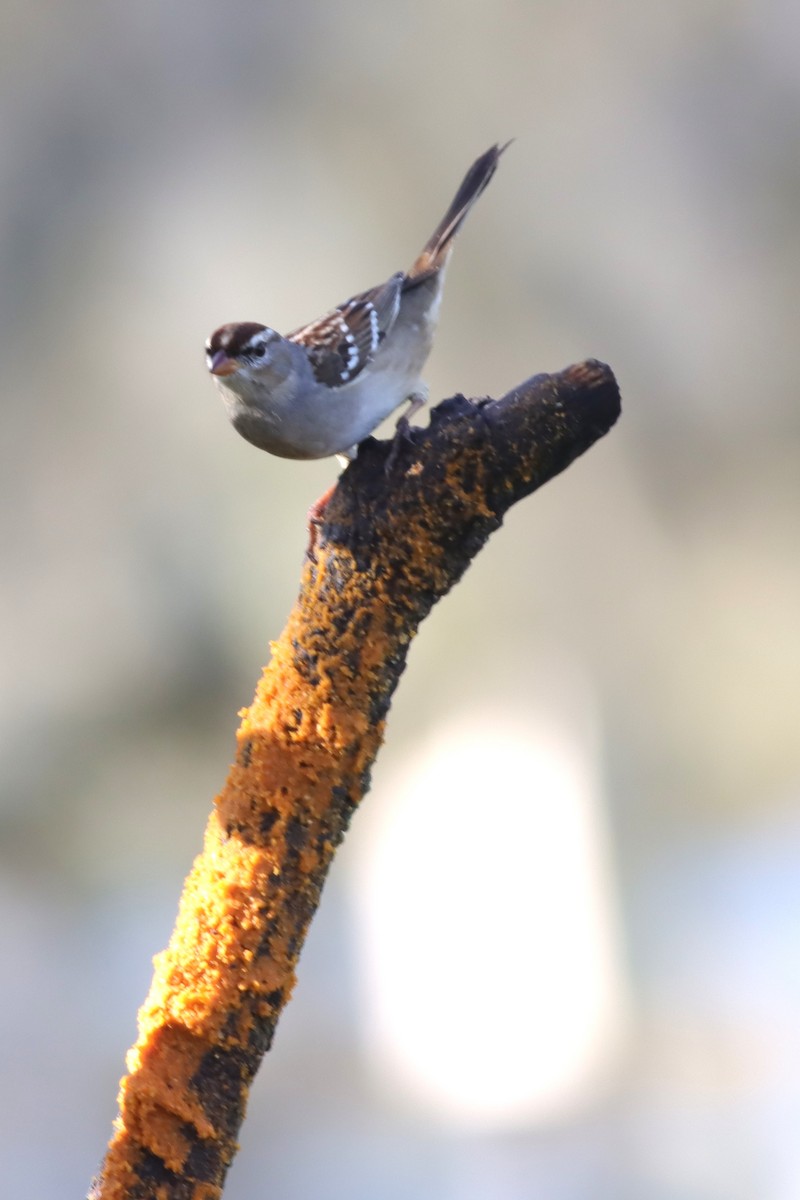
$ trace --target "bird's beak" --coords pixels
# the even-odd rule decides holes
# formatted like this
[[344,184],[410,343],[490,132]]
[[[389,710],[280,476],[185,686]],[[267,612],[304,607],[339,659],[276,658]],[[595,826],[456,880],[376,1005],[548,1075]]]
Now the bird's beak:
[[224,351],[220,350],[213,355],[208,367],[209,371],[216,376],[227,376],[235,373],[238,369],[238,364],[236,360],[227,356]]

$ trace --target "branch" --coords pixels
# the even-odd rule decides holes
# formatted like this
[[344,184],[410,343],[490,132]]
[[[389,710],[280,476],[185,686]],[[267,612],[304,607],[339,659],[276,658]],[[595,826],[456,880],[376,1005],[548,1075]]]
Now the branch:
[[299,597],[238,731],[238,754],[206,828],[204,847],[186,881],[169,947],[155,958],[151,990],[139,1013],[139,1038],[129,1053],[119,1096],[120,1114],[91,1200],[218,1200],[235,1149],[250,1084],[273,1037],[277,1019],[294,986],[296,963],[336,847],[368,786],[370,770],[383,737],[385,717],[419,622],[459,578],[511,506],[561,471],[611,428],[619,413],[619,392],[610,368],[591,360],[554,375],[538,375],[499,400],[469,401],[459,395],[436,406],[427,429],[414,429],[396,445],[367,439],[326,505],[315,560],[306,560]]

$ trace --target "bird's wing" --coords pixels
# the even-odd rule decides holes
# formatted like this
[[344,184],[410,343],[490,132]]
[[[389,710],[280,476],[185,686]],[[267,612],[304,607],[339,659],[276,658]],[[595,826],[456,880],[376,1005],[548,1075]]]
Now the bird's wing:
[[405,276],[403,272],[398,272],[384,283],[355,296],[314,322],[289,334],[288,339],[300,345],[306,350],[315,376],[319,382],[333,388],[341,386],[352,381],[372,359],[394,323],[400,306],[400,295]]

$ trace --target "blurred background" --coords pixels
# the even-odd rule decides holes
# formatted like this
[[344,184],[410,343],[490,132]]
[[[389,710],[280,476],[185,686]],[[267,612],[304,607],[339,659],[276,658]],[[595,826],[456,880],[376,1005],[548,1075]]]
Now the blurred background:
[[[0,202],[2,632],[0,714],[0,1151],[7,1195],[38,1200],[83,1195],[104,1151],[134,1020],[234,747],[234,728],[295,595],[306,541],[306,510],[336,477],[334,461],[300,464],[265,457],[234,435],[204,369],[203,340],[220,322],[246,318],[289,329],[413,261],[473,158],[495,140],[517,138],[465,228],[451,266],[440,334],[427,374],[432,396],[501,394],[533,373],[596,355],[617,371],[624,417],[610,435],[511,516],[414,642],[369,794],[335,863],[300,966],[298,987],[255,1088],[226,1198],[418,1200],[794,1200],[800,1193],[800,870],[800,411],[797,382],[800,257],[800,8],[786,0],[681,0],[668,4],[421,0],[398,4],[7,0],[2,19]],[[489,798],[497,828],[469,833]]]

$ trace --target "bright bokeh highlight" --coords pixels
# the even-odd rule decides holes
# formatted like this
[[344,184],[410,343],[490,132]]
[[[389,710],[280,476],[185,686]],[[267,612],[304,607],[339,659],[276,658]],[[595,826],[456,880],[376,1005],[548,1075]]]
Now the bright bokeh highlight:
[[360,844],[356,884],[366,1031],[373,1062],[386,1086],[416,1103],[423,1102],[459,1124],[496,1126],[550,1118],[587,1101],[604,1083],[622,1045],[626,1011],[606,842],[591,740],[535,717],[475,713],[440,730],[428,748],[397,780],[396,791],[383,797]]

